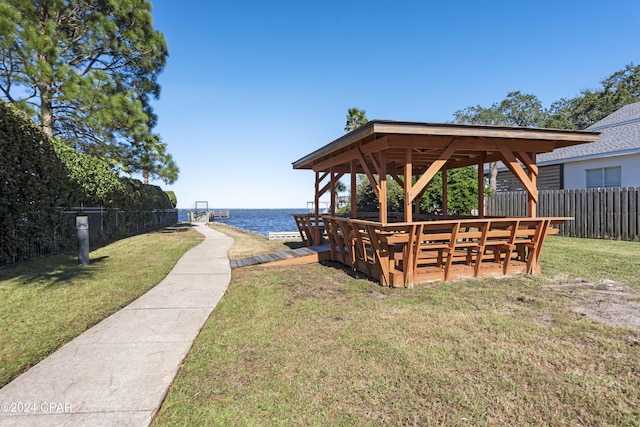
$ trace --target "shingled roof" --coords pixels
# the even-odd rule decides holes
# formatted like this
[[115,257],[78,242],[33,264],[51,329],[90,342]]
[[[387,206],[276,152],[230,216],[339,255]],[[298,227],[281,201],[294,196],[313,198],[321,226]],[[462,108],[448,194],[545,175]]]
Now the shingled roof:
[[537,165],[541,166],[597,158],[636,153],[640,153],[640,102],[627,105],[592,125],[586,130],[600,131],[601,135],[597,142],[577,145],[560,148],[548,153],[542,153],[537,156]]

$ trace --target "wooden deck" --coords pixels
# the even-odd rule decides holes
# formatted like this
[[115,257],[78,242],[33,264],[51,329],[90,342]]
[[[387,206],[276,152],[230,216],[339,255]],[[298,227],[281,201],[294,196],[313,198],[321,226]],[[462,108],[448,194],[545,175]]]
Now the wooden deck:
[[231,267],[232,269],[255,265],[276,266],[316,263],[322,261],[330,260],[330,248],[328,244],[326,245],[305,247],[291,250],[239,259],[231,260]]

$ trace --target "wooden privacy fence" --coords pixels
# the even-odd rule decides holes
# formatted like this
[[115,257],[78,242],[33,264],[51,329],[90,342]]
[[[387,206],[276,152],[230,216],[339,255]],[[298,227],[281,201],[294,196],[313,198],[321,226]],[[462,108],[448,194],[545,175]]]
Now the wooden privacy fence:
[[[565,190],[542,190],[538,193],[537,216],[542,217],[574,217],[575,221],[565,221],[560,227],[560,235],[570,237],[627,240],[637,240],[640,235],[640,187],[629,187],[627,188],[604,188]],[[490,216],[526,216],[527,193],[522,190],[512,192],[500,192],[491,197],[485,197],[485,215]]]

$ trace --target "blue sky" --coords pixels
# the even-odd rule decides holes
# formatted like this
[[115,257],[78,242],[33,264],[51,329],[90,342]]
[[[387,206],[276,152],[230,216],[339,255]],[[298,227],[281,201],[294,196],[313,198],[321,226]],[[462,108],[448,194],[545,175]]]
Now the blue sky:
[[439,122],[452,121],[454,111],[473,105],[488,106],[516,90],[536,95],[546,108],[557,99],[575,97],[583,89],[598,87],[601,80],[631,63],[640,63],[640,4],[639,0],[579,1],[568,0],[508,1],[332,1],[198,1],[152,0],[154,25],[167,39],[170,55],[160,80],[162,95],[153,105],[159,117],[158,130],[181,170],[178,181],[170,186],[154,182],[176,193],[179,207],[192,208],[196,201],[207,201],[212,208],[304,208],[313,197],[314,172],[293,170],[290,163],[343,135],[348,107],[364,108],[369,119]]

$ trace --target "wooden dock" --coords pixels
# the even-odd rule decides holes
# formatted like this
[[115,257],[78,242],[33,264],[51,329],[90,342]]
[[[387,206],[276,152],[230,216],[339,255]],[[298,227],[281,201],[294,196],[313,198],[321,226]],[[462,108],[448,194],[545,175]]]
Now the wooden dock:
[[302,241],[301,236],[299,232],[297,231],[292,231],[288,232],[269,232],[268,235],[268,239],[271,240],[295,241]]
[[255,256],[241,259],[231,260],[231,269],[259,265],[276,266],[280,266],[315,263],[328,260],[330,259],[330,250],[329,245],[323,245],[321,246],[312,246],[274,253]]
[[217,218],[220,219],[229,219],[230,215],[229,210],[211,210],[210,213],[210,220],[213,220]]

